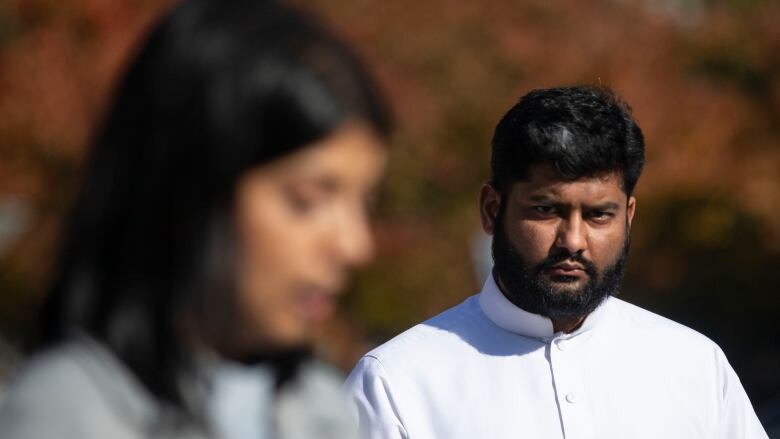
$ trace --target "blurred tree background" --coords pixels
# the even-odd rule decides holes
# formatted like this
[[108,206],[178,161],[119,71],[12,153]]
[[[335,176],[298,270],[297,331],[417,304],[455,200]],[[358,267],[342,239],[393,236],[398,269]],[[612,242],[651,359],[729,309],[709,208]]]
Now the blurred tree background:
[[[765,0],[494,0],[458,3],[441,0],[295,0],[321,16],[356,46],[383,83],[397,117],[399,127],[390,150],[391,161],[375,216],[379,251],[377,262],[360,273],[344,302],[343,312],[324,332],[326,353],[346,369],[373,343],[377,343],[477,292],[482,283],[473,269],[472,244],[478,233],[477,195],[480,184],[489,177],[489,143],[494,125],[519,96],[534,88],[576,83],[609,84],[631,104],[648,142],[646,169],[637,189],[638,211],[632,238],[632,251],[623,298],[691,326],[721,344],[756,406],[780,396],[780,95],[780,2]],[[0,5],[0,333],[17,346],[32,332],[36,307],[46,282],[63,216],[72,200],[91,133],[106,108],[111,87],[144,30],[172,2],[161,0],[1,0]]]

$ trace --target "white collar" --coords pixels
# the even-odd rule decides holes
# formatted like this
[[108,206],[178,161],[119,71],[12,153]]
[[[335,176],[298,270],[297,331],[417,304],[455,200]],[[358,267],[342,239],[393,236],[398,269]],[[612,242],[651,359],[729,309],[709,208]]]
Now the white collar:
[[526,311],[510,302],[500,290],[496,283],[492,273],[488,276],[478,298],[480,306],[484,314],[496,325],[510,332],[535,339],[548,340],[560,335],[565,338],[569,338],[590,330],[600,321],[603,314],[604,304],[611,299],[606,299],[600,306],[589,315],[578,329],[569,334],[555,333],[552,322],[549,318]]

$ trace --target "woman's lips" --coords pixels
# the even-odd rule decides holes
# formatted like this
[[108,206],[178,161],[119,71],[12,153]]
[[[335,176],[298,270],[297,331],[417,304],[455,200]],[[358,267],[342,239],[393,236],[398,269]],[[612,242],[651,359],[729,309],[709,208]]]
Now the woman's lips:
[[296,299],[296,307],[305,319],[318,322],[326,320],[332,316],[336,310],[337,300],[337,294],[323,290],[311,290],[301,293]]

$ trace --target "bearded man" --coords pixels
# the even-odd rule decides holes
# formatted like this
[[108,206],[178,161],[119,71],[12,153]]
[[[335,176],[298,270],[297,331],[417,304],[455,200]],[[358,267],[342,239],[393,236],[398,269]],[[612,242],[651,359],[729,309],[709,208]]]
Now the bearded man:
[[479,294],[400,335],[362,357],[345,385],[365,438],[457,439],[550,438],[626,439],[767,438],[742,387],[718,345],[697,332],[614,297],[619,291],[628,253],[630,230],[637,203],[633,193],[644,163],[644,138],[627,105],[607,89],[580,86],[537,90],[528,93],[498,122],[492,142],[492,179],[480,189],[480,215],[484,231],[493,235],[494,268]]

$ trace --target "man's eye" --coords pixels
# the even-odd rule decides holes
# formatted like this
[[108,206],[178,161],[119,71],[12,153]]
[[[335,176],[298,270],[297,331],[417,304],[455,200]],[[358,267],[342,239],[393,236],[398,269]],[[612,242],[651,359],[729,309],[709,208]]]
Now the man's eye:
[[589,214],[589,218],[599,221],[607,221],[612,218],[613,214],[609,212],[603,211],[594,211]]
[[538,206],[533,206],[533,210],[538,213],[540,214],[547,215],[554,213],[554,209],[552,206],[542,205],[536,205]]

